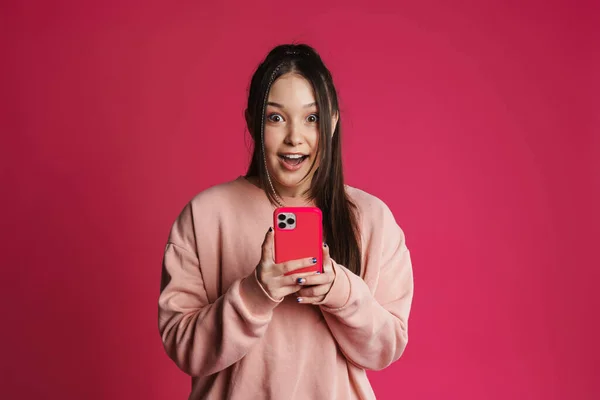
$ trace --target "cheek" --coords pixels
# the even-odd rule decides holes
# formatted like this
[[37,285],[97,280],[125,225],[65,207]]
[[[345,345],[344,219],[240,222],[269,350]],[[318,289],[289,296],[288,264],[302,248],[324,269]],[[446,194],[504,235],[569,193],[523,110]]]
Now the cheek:
[[264,132],[264,139],[265,151],[267,155],[274,154],[276,153],[279,145],[279,141],[277,131],[276,129],[265,127]]
[[316,151],[318,147],[320,139],[320,135],[318,129],[314,129],[307,137],[307,139],[308,143],[312,150]]

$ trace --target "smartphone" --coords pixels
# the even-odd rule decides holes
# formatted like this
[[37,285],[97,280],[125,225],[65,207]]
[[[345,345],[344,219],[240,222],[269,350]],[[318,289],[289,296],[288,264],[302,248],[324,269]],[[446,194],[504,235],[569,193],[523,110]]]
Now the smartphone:
[[313,257],[317,259],[317,263],[311,266],[297,269],[285,274],[288,275],[298,273],[317,271],[323,273],[322,247],[323,243],[322,214],[321,210],[317,207],[279,207],[273,212],[274,236],[274,252],[275,262],[279,264],[283,262]]

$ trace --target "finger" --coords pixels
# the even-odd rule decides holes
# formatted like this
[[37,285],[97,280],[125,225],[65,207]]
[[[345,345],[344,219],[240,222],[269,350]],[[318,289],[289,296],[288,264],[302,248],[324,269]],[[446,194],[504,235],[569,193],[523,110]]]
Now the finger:
[[265,236],[262,246],[262,255],[261,262],[267,265],[271,265],[274,263],[273,254],[273,229],[270,227]]
[[330,285],[320,285],[318,286],[308,287],[304,287],[298,291],[296,293],[297,296],[302,298],[307,297],[317,297],[324,296],[328,293],[330,289]]
[[[294,285],[304,286],[309,278],[316,274],[313,270],[312,272],[300,273],[292,275],[286,275],[288,276],[283,275],[277,278],[280,280],[280,285],[283,286],[296,286]],[[317,276],[321,276],[318,273]]]
[[302,282],[297,281],[298,284],[305,286],[312,286],[327,285],[333,281],[333,274],[321,274],[312,272],[309,276],[304,277]]
[[315,297],[299,297],[297,298],[297,302],[301,304],[314,304],[320,302],[322,302],[325,298],[325,296],[319,296]]
[[276,291],[278,296],[278,297],[282,298],[297,292],[303,287],[300,285],[292,285],[290,286],[284,286],[280,288],[280,289]]
[[317,263],[317,257],[311,257],[309,258],[289,261],[279,265],[281,269],[281,274],[283,275],[294,271],[298,269],[313,266]]

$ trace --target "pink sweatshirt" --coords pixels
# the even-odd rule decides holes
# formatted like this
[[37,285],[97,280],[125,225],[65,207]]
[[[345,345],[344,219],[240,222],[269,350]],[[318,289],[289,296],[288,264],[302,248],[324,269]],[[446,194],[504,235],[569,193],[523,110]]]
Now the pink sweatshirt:
[[193,377],[190,399],[231,399],[235,400],[268,399],[294,400],[319,399],[375,399],[365,371],[383,369],[399,358],[407,345],[407,328],[413,293],[412,266],[404,235],[387,206],[375,197],[355,188],[347,187],[347,192],[359,208],[362,243],[362,279],[334,261],[336,280],[321,305],[298,304],[292,294],[279,303],[271,300],[263,291],[253,272],[261,257],[261,245],[272,222],[273,207],[262,190],[241,177],[236,180],[213,187],[198,194],[187,204],[173,225],[164,254],[158,321],[160,333],[167,353],[180,369]]

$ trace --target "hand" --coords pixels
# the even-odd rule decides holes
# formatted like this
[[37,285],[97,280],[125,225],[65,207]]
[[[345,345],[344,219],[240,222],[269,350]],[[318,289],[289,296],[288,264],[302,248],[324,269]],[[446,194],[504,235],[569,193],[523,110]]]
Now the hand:
[[291,272],[297,269],[311,266],[315,264],[317,258],[309,258],[298,260],[289,261],[281,264],[275,264],[273,256],[273,231],[271,227],[265,237],[262,247],[262,255],[260,263],[256,266],[256,276],[260,284],[272,299],[276,301],[280,301],[286,296],[297,291],[302,288],[300,282],[309,276],[314,274],[314,272],[301,273],[284,276],[285,273]]
[[329,247],[324,243],[323,250],[323,274],[313,273],[304,279],[300,284],[304,287],[296,293],[298,302],[302,304],[312,304],[323,301],[331,289],[336,277],[333,267],[329,252]]

